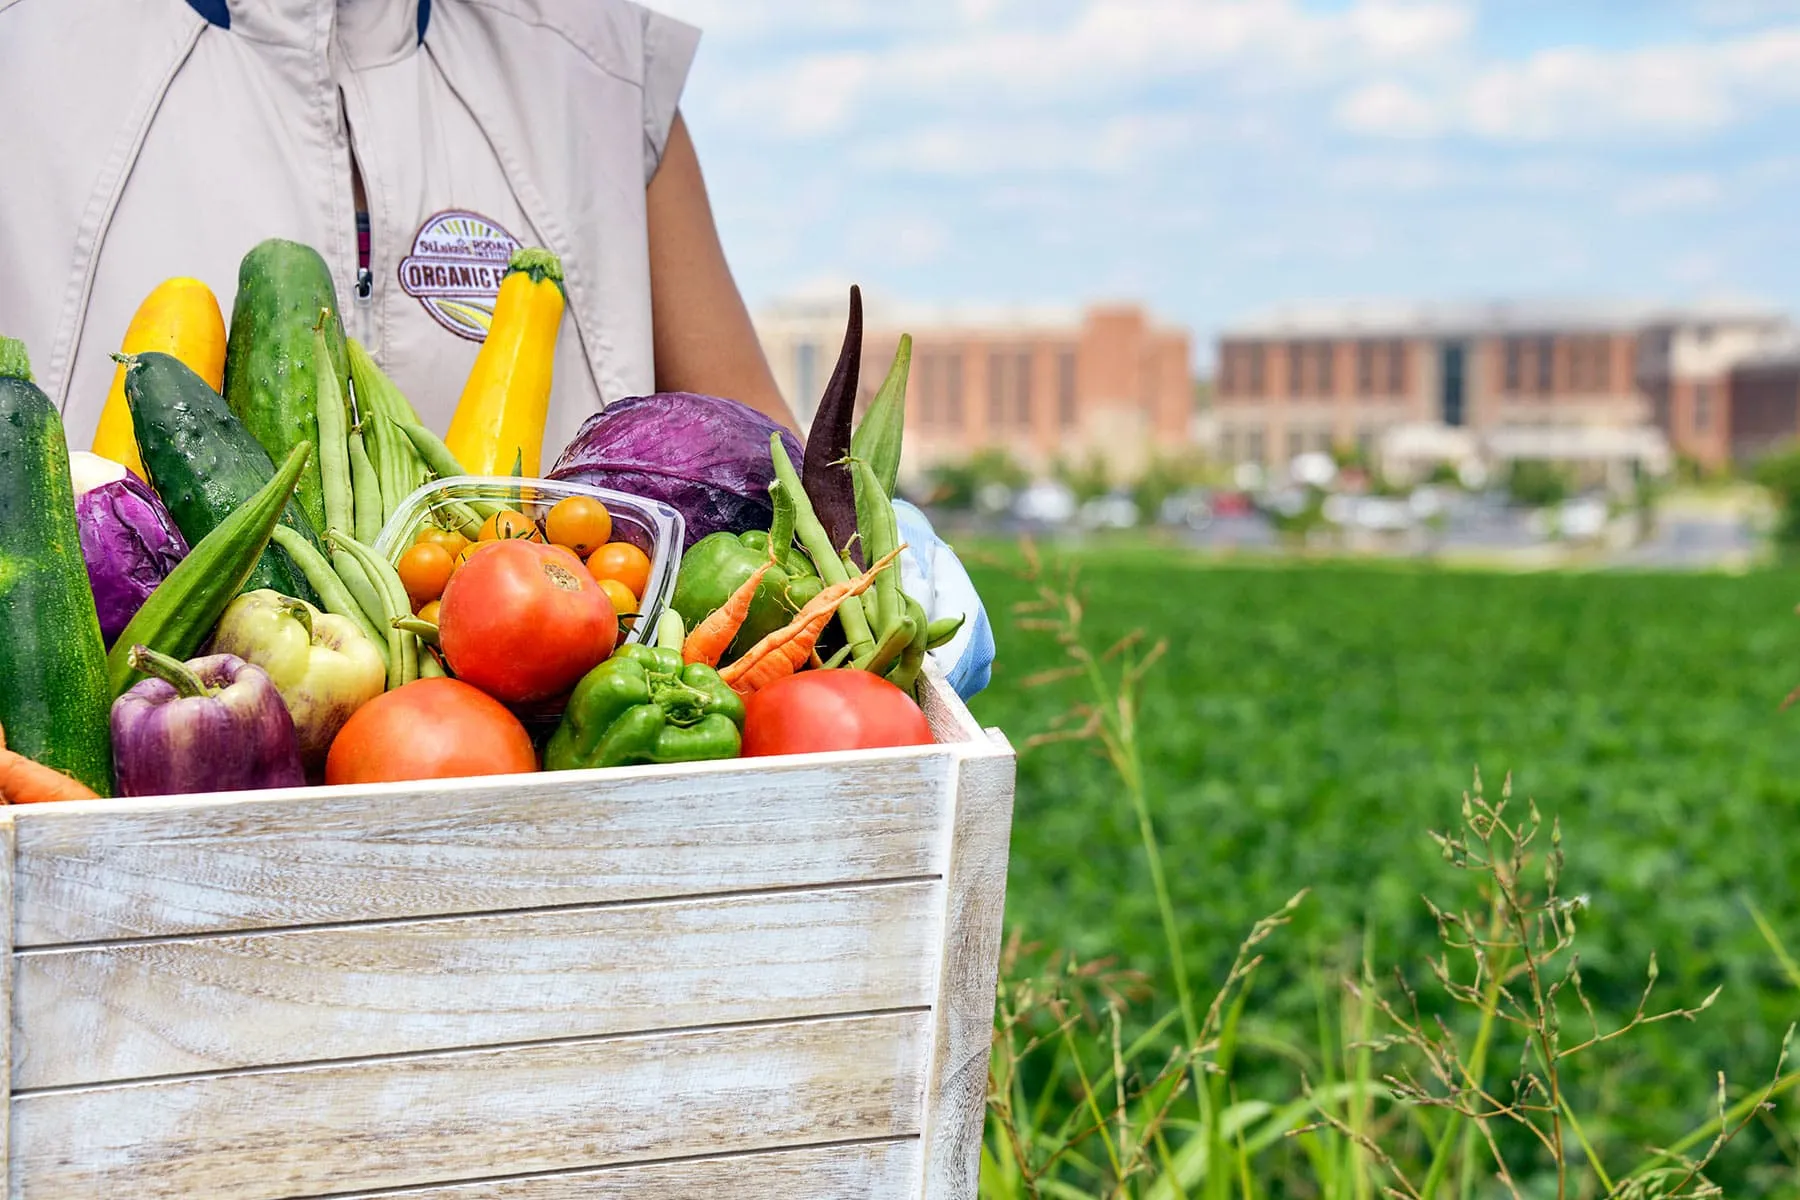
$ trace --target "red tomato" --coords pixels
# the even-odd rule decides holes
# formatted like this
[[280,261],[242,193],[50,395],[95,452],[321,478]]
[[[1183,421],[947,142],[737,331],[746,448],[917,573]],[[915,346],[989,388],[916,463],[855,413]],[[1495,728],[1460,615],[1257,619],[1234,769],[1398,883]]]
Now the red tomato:
[[527,730],[502,704],[469,685],[446,677],[420,680],[382,695],[360,707],[334,738],[326,762],[327,784],[354,784],[533,772],[538,766]]
[[615,650],[618,619],[610,601],[578,557],[566,549],[522,539],[500,541],[471,558],[452,576],[441,600],[439,622],[441,647],[455,676],[509,705],[539,701],[565,692]]
[[894,684],[869,672],[851,669],[806,670],[764,687],[747,698],[742,753],[745,757],[931,744],[934,740],[925,715],[912,698]]

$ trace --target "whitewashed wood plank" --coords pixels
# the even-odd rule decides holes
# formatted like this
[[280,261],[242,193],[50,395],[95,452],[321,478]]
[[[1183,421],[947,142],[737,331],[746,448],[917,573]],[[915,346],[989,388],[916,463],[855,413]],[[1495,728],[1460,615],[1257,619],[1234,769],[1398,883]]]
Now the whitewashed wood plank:
[[721,1200],[899,1200],[915,1196],[920,1157],[917,1138],[725,1156],[566,1173],[345,1196],[336,1200],[670,1200],[674,1198],[717,1197]]
[[977,1197],[1010,841],[1016,761],[1003,736],[995,735],[989,752],[963,758],[950,843],[942,953],[925,1111],[923,1197],[927,1200],[973,1200]]
[[928,1014],[905,1013],[536,1046],[18,1095],[14,1099],[16,1146],[11,1175],[16,1200],[266,1200],[396,1188],[517,1174],[918,1133]]
[[135,937],[468,913],[941,874],[943,819],[957,747],[929,747],[778,760],[534,775],[493,782],[476,779],[187,798],[51,805],[18,818],[17,945],[31,947]]
[[13,909],[14,891],[15,828],[10,808],[0,807],[0,1000],[5,1000],[6,1010],[0,1013],[0,1187],[7,1176],[10,1147],[10,1131],[11,1083],[15,1048],[12,1038],[13,1022],[11,1018],[15,982],[13,945],[14,929]]
[[933,1002],[944,883],[932,881],[567,910],[331,927],[20,952],[13,1012],[20,1050],[13,1063],[14,1086],[25,1090],[198,1072],[653,1030],[925,1006]]
[[987,741],[984,731],[943,675],[929,661],[922,675],[921,702],[936,741],[941,744],[981,744]]

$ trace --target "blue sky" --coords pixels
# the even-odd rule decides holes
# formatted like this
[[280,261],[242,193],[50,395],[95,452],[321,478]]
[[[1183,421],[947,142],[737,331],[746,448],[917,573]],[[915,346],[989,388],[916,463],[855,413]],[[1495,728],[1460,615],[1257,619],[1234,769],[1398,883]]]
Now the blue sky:
[[1800,313],[1800,0],[909,0],[649,0],[706,31],[684,99],[732,266],[750,303],[848,287],[919,303],[1066,305],[1129,298],[1192,330],[1203,368],[1219,326],[1281,302],[1344,299],[1620,298],[1665,301],[1748,298]]

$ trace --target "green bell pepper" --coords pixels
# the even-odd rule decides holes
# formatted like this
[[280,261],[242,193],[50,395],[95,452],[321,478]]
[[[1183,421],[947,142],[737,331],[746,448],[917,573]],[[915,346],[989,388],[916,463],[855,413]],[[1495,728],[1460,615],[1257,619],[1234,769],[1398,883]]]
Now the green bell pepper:
[[647,763],[670,763],[732,758],[739,753],[745,712],[743,700],[710,668],[701,664],[684,664],[678,649],[629,644],[588,673],[574,689],[561,722],[546,747],[544,763],[547,770],[580,769]]
[[[713,533],[695,543],[683,556],[671,605],[691,630],[722,605],[769,556],[767,531],[752,531],[737,535],[726,532]],[[745,622],[721,662],[729,662],[742,655],[767,635],[785,626],[806,603],[819,594],[825,585],[805,554],[790,545],[765,575],[754,596]]]

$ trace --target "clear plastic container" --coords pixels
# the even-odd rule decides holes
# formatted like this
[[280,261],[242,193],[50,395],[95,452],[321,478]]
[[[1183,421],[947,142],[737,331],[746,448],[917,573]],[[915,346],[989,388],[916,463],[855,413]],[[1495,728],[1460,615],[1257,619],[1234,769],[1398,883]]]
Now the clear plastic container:
[[[650,576],[640,603],[641,614],[630,626],[625,642],[640,642],[653,638],[656,621],[672,596],[685,535],[683,514],[665,503],[577,482],[485,476],[455,476],[432,481],[408,496],[383,528],[373,548],[376,553],[395,563],[428,522],[459,530],[469,521],[485,518],[496,506],[516,509],[540,523],[555,503],[571,496],[591,496],[605,505],[613,519],[612,540],[633,543],[650,558]],[[472,538],[474,529],[463,530]]]

